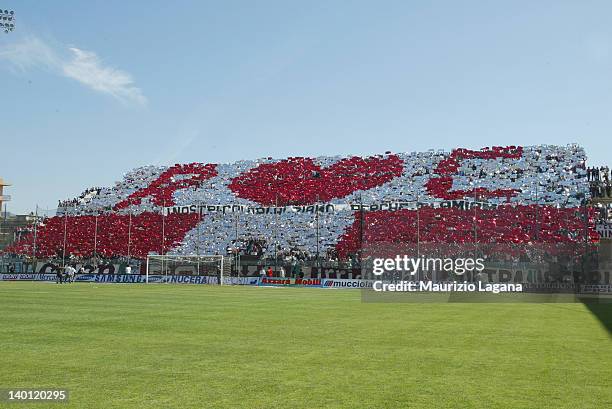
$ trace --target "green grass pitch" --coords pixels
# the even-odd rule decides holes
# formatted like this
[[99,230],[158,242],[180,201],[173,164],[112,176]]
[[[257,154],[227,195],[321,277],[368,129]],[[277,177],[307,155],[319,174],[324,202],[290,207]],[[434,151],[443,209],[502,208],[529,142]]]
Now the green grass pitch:
[[0,388],[62,387],[70,390],[69,404],[3,404],[9,408],[369,408],[612,408],[612,341],[600,317],[610,320],[609,310],[601,312],[599,320],[584,304],[362,304],[359,290],[337,290],[186,285],[75,284],[62,286],[49,283],[0,282]]

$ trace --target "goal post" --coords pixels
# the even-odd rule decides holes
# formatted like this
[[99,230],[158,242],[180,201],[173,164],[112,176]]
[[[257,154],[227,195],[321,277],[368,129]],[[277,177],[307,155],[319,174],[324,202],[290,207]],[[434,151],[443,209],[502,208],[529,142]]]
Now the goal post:
[[170,282],[172,276],[178,275],[201,276],[205,276],[212,277],[211,283],[215,282],[220,285],[223,285],[224,277],[231,275],[231,267],[232,265],[231,256],[215,255],[148,255],[146,262],[146,275],[145,282],[150,283],[149,276],[163,276],[163,280],[156,280],[156,282]]

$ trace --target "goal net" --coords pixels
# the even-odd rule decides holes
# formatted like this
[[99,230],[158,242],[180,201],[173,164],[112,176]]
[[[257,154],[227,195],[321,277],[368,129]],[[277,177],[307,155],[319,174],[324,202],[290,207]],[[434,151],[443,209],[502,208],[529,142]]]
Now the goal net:
[[[224,277],[229,277],[231,274],[232,262],[231,257],[220,255],[148,255],[146,269],[146,283],[153,282],[171,282],[173,276],[198,276],[207,277],[206,283],[223,285]],[[150,280],[150,276],[154,276],[156,280]]]

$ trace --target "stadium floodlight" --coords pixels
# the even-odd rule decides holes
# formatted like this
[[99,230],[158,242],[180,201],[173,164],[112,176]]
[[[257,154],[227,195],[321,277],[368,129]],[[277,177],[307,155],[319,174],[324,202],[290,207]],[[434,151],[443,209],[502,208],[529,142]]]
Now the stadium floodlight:
[[15,28],[15,14],[13,10],[0,10],[0,30],[4,30],[5,33],[13,32]]

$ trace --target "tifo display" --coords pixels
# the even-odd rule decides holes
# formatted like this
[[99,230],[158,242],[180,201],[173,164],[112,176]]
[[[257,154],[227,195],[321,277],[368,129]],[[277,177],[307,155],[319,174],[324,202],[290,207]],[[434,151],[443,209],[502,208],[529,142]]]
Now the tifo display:
[[559,146],[539,145],[524,147],[516,146],[484,148],[480,150],[456,149],[451,152],[435,151],[376,155],[368,157],[292,157],[280,160],[269,158],[225,164],[178,164],[169,167],[147,166],[132,170],[113,186],[87,189],[81,197],[62,203],[55,216],[42,220],[37,227],[7,249],[8,253],[38,257],[55,257],[61,254],[67,257],[129,257],[144,259],[150,254],[239,254],[287,259],[307,259],[315,256],[329,260],[357,259],[364,247],[374,243],[508,243],[513,244],[594,242],[599,239],[593,213],[582,206],[591,195],[585,153],[578,145]]

